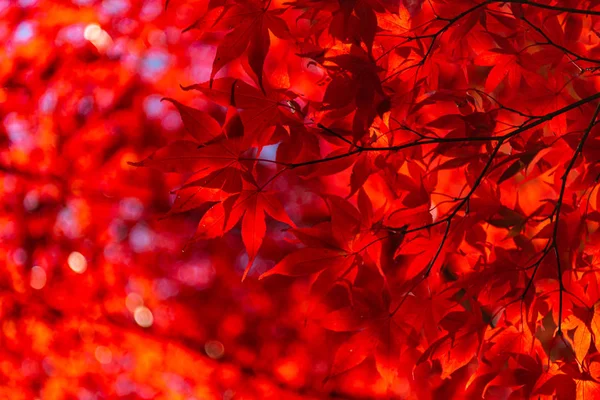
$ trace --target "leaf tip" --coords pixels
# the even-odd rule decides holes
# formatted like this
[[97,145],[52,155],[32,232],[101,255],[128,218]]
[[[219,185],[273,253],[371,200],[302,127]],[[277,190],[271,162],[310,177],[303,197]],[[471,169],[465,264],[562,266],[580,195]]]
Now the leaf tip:
[[261,280],[262,280],[267,277],[271,275],[272,275],[271,271],[267,271],[265,272],[258,277],[259,282]]
[[254,260],[250,259],[243,273],[241,280],[241,282],[244,282],[252,266],[253,261]]

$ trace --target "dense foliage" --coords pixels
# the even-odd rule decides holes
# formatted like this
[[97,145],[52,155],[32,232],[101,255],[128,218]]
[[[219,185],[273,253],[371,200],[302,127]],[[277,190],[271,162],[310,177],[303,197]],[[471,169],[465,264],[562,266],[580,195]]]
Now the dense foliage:
[[3,149],[0,158],[2,291],[0,305],[2,356],[0,371],[13,398],[248,398],[480,398],[600,398],[600,289],[597,278],[600,218],[600,131],[596,125],[600,108],[600,5],[597,1],[245,0],[130,2],[125,0],[57,2],[23,0],[0,9],[3,64],[0,68]]
[[182,249],[193,234],[196,223],[185,218],[160,219],[170,208],[169,188],[181,183],[180,178],[129,166],[128,161],[140,159],[154,149],[184,135],[180,115],[160,99],[167,94],[187,102],[178,85],[182,76],[203,79],[206,51],[180,32],[190,21],[166,13],[161,3],[41,1],[0,2],[0,267],[0,399],[217,399],[294,398],[298,387],[311,398],[323,377],[314,371],[307,344],[324,346],[297,316],[304,285],[268,286],[241,283],[235,269],[236,254],[227,254],[228,243],[182,253]]

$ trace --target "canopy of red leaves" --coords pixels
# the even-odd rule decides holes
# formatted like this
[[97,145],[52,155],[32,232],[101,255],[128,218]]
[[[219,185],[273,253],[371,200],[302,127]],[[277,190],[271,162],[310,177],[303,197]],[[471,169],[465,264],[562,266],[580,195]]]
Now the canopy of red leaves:
[[600,398],[600,187],[600,79],[600,2],[593,0],[398,0],[173,0],[167,4],[157,0],[20,0],[0,3],[0,320],[0,390],[9,399],[157,399],[480,398]]

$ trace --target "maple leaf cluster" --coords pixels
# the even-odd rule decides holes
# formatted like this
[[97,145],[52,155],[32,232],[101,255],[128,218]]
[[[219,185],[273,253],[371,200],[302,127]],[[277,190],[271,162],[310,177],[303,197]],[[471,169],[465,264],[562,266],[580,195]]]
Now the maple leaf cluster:
[[7,266],[1,281],[8,289],[0,302],[7,361],[1,371],[16,387],[22,379],[51,398],[61,396],[69,382],[77,393],[148,397],[190,396],[214,398],[318,398],[332,394],[350,398],[600,398],[600,292],[597,274],[600,218],[600,150],[597,123],[600,112],[600,4],[594,1],[526,1],[251,0],[171,1],[163,12],[162,3],[120,1],[87,7],[66,3],[7,7],[4,32],[14,31],[0,75],[3,83],[3,135],[8,149],[1,154],[5,224],[0,255]]
[[189,246],[229,236],[241,236],[244,254],[239,263],[243,279],[276,280],[304,277],[311,285],[303,306],[308,323],[318,324],[339,341],[325,382],[354,369],[377,371],[388,395],[425,397],[442,390],[462,395],[522,398],[531,396],[592,397],[597,395],[596,309],[600,295],[595,275],[599,202],[597,141],[599,38],[596,30],[600,13],[593,3],[572,1],[568,3],[523,1],[355,1],[297,1],[214,1],[203,3],[196,19],[186,28],[202,42],[216,46],[210,74],[205,82],[181,86],[185,92],[195,91],[209,106],[195,109],[173,100],[188,133],[188,139],[173,142],[135,165],[184,174],[186,181],[176,192],[170,214],[200,210],[198,228]]
[[169,10],[166,14],[162,2],[40,1],[0,2],[0,191],[0,399],[234,399],[295,399],[319,397],[314,394],[326,371],[327,342],[315,327],[306,329],[300,304],[306,290],[304,282],[276,285],[242,284],[235,268],[238,254],[227,252],[229,248],[242,248],[236,240],[181,252],[197,225],[189,216],[162,218],[173,202],[168,188],[183,184],[180,177],[128,165],[185,133],[178,111],[160,99],[168,95],[187,103],[194,99],[179,90],[180,76],[203,78],[205,60],[201,48],[196,52],[191,34],[180,33],[191,22]]

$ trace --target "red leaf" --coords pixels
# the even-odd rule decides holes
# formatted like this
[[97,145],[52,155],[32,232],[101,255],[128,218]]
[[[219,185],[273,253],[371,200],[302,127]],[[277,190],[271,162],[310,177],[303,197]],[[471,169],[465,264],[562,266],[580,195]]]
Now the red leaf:
[[242,278],[242,282],[247,275],[262,243],[266,232],[266,226],[264,216],[264,210],[262,204],[257,195],[253,195],[246,203],[246,211],[242,223],[242,237],[249,259]]
[[184,125],[187,131],[201,144],[216,138],[221,132],[221,127],[219,123],[207,113],[184,105],[175,100],[168,98],[163,98],[176,106],[181,116]]
[[269,215],[276,220],[286,224],[292,227],[295,227],[295,225],[286,212],[278,198],[274,194],[267,192],[261,192],[259,195],[265,211]]
[[353,259],[346,253],[341,251],[324,248],[304,248],[292,253],[287,256],[270,270],[262,274],[259,279],[261,279],[276,274],[290,276],[300,276],[313,274],[322,270],[347,261]]
[[253,26],[258,23],[250,17],[247,20],[227,34],[219,45],[213,63],[210,79],[212,81],[217,73],[227,64],[243,55],[250,42],[252,36],[251,34]]
[[182,141],[176,141],[165,147],[159,150],[144,160],[136,163],[130,162],[131,165],[157,168],[164,172],[187,172],[191,170],[205,170],[207,171],[221,168],[232,162],[232,157],[222,156],[206,150],[206,148],[198,149],[196,142],[180,140]]
[[359,365],[368,357],[373,354],[379,340],[377,333],[371,329],[367,328],[357,333],[352,336],[340,346],[336,352],[329,377],[340,374],[353,368]]
[[264,92],[263,83],[263,67],[269,49],[270,43],[269,33],[266,24],[262,23],[255,29],[248,48],[248,61],[251,68],[257,78],[258,85]]
[[347,307],[329,313],[322,319],[321,325],[326,329],[337,332],[347,332],[356,331],[363,328],[370,321],[366,313],[358,311],[352,308]]

